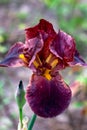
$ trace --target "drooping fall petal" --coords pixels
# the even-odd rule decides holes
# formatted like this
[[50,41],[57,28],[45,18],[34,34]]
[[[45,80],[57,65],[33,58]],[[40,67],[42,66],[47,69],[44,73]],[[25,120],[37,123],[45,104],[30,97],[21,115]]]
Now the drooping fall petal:
[[74,61],[67,63],[70,65],[68,66],[72,66],[71,67],[76,65],[81,66],[87,66],[87,64],[83,59],[82,57],[76,49],[75,54],[73,60]]
[[42,117],[52,117],[56,116],[64,111],[68,106],[71,100],[71,91],[69,87],[63,80],[59,74],[57,76],[52,78],[52,80],[48,80],[44,77],[43,76],[33,75],[31,79],[30,83],[27,89],[26,95],[26,99],[28,102],[31,108],[35,113],[36,114]]
[[24,65],[23,61],[19,58],[19,54],[23,53],[24,45],[23,43],[19,42],[17,43],[15,43],[10,49],[8,53],[4,59],[4,60],[0,62],[0,67],[16,67],[23,66]]

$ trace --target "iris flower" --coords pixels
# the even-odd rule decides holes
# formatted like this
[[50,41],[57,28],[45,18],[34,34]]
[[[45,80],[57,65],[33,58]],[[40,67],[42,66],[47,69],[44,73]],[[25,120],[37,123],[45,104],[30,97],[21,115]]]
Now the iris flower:
[[21,42],[16,43],[11,47],[4,60],[0,62],[0,66],[3,67],[15,67],[24,66],[31,69],[33,72],[32,76],[26,91],[26,99],[34,113],[42,117],[52,117],[56,116],[60,114],[67,108],[70,103],[72,94],[71,91],[70,87],[65,83],[62,77],[59,73],[59,71],[66,68],[67,67],[72,67],[76,65],[83,66],[87,66],[87,65],[80,55],[76,48],[75,41],[73,37],[66,33],[61,30],[60,30],[56,33],[51,23],[43,19],[41,19],[39,23],[35,26],[30,28],[25,29],[25,35],[26,39],[25,40],[25,44]]

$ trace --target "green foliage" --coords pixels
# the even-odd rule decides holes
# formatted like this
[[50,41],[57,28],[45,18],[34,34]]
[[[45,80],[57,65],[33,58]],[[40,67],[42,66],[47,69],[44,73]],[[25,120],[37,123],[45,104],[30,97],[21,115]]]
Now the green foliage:
[[11,0],[0,0],[0,4],[9,4]]
[[0,82],[0,97],[3,97],[3,92],[4,94],[3,88],[4,84],[1,80]]
[[0,27],[0,43],[1,43],[5,42],[8,38],[8,35],[3,26],[3,28],[1,27]]
[[9,104],[11,100],[10,97],[6,98],[5,96],[3,99],[3,103],[4,105],[8,105]]
[[81,75],[77,76],[77,81],[80,82],[82,89],[80,87],[79,92],[80,95],[77,101],[76,99],[74,103],[73,101],[73,105],[72,103],[73,107],[74,107],[78,109],[79,108],[83,108],[87,106],[87,102],[86,98],[87,94],[87,77],[82,77],[84,76]]
[[77,77],[77,81],[78,81],[86,87],[87,87],[87,77],[84,77],[80,75],[80,76]]
[[0,53],[5,53],[7,50],[6,46],[2,45],[0,45]]
[[83,3],[85,4],[78,4],[77,7],[80,11],[82,14],[82,15],[87,16],[87,3]]
[[4,92],[5,94],[4,89],[4,82],[0,81],[0,99],[3,104],[4,105],[8,105],[10,102],[10,97],[6,98],[8,97],[5,97]]
[[84,102],[77,101],[79,102],[74,102],[73,105],[73,107],[78,108],[80,108],[84,106]]
[[23,23],[20,23],[18,26],[19,30],[24,30],[26,27],[27,26]]
[[[84,51],[86,51],[85,47],[86,49],[87,47],[87,4],[79,2],[78,0],[66,0],[68,1],[64,0],[44,0],[44,2],[48,8],[54,11],[55,11],[56,16],[58,20],[58,22],[59,28],[72,35],[76,39],[78,50],[80,50],[81,53],[86,56],[84,53]],[[84,47],[81,46],[83,45]]]
[[22,21],[26,19],[27,15],[30,15],[26,13],[28,12],[24,12],[20,11],[22,12],[17,12],[17,18]]

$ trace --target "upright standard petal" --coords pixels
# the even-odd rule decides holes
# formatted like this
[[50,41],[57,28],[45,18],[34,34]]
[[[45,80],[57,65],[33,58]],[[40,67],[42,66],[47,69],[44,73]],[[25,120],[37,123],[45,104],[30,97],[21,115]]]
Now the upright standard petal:
[[29,28],[25,29],[26,35],[26,46],[28,46],[28,52],[31,56],[30,63],[29,61],[29,66],[30,68],[34,68],[33,63],[36,58],[37,60],[36,56],[37,54],[42,63],[45,62],[46,58],[48,57],[50,53],[49,46],[52,41],[56,35],[56,33],[53,28],[52,24],[47,21],[43,19],[41,19],[39,24],[31,28]]
[[38,53],[42,50],[43,46],[44,45],[43,40],[41,36],[40,36],[33,38],[27,41],[26,42],[26,46],[27,50],[25,49],[24,53],[26,57],[26,55],[27,53],[30,57],[29,66],[29,68],[35,59],[37,54]]
[[64,32],[60,30],[59,30],[58,34],[55,38],[53,42],[51,43],[50,48],[51,52],[61,59],[67,61],[65,62],[72,61],[75,53],[75,42],[73,38],[71,36]]
[[58,115],[64,111],[68,106],[71,100],[71,91],[68,85],[64,82],[62,78],[59,74],[55,77],[54,76],[51,80],[47,80],[45,77],[36,75],[37,74],[34,74],[31,79],[30,83],[27,89],[26,95],[26,99],[29,104],[31,108],[35,113],[36,114],[42,117],[54,117]]
[[35,26],[30,28],[25,29],[26,35],[26,39],[28,39],[26,40],[31,39],[38,36],[39,33],[42,33],[44,37],[48,36],[46,37],[50,36],[54,37],[56,34],[56,32],[55,32],[51,23],[43,19],[41,19],[38,25]]
[[4,60],[0,62],[0,67],[17,67],[25,65],[24,64],[24,63],[19,57],[20,54],[23,53],[24,45],[22,42],[17,42],[19,43],[15,43],[10,49],[8,53],[4,59]]

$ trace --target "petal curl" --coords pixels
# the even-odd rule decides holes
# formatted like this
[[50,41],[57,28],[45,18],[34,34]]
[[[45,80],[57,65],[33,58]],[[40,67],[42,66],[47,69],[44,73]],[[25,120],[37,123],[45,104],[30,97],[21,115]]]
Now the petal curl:
[[25,29],[26,35],[26,46],[30,49],[28,49],[30,56],[31,54],[31,59],[29,65],[29,67],[33,68],[32,64],[36,57],[36,54],[39,53],[39,55],[40,59],[44,59],[45,60],[49,54],[49,45],[53,39],[55,37],[56,33],[53,28],[52,24],[47,21],[43,19],[41,19],[38,25],[34,26],[35,27]]
[[52,78],[52,80],[47,80],[45,77],[36,75],[34,74],[31,79],[30,83],[27,89],[26,95],[26,99],[30,106],[33,111],[38,115],[42,117],[54,117],[58,115],[64,111],[68,106],[71,100],[71,91],[68,85],[65,83],[60,75],[57,76]]
[[71,67],[76,65],[83,66],[87,66],[87,64],[83,59],[77,50],[76,49],[73,61],[68,63],[70,65],[68,66],[72,66]]
[[[28,47],[28,51],[27,51],[29,54],[31,58],[30,62],[29,63],[29,68],[35,59],[38,52],[40,52],[43,47],[43,40],[41,36],[37,36],[39,37],[36,37],[27,41],[26,42],[26,46]],[[26,52],[25,53],[26,55]]]
[[23,66],[24,65],[23,61],[19,58],[19,54],[23,53],[24,45],[22,42],[17,42],[19,43],[16,43],[11,47],[4,60],[0,62],[0,67],[16,67]]
[[58,34],[55,38],[53,42],[51,43],[50,47],[50,51],[54,54],[61,59],[66,61],[67,62],[72,61],[75,53],[75,42],[73,38],[69,35],[61,30],[59,30]]

